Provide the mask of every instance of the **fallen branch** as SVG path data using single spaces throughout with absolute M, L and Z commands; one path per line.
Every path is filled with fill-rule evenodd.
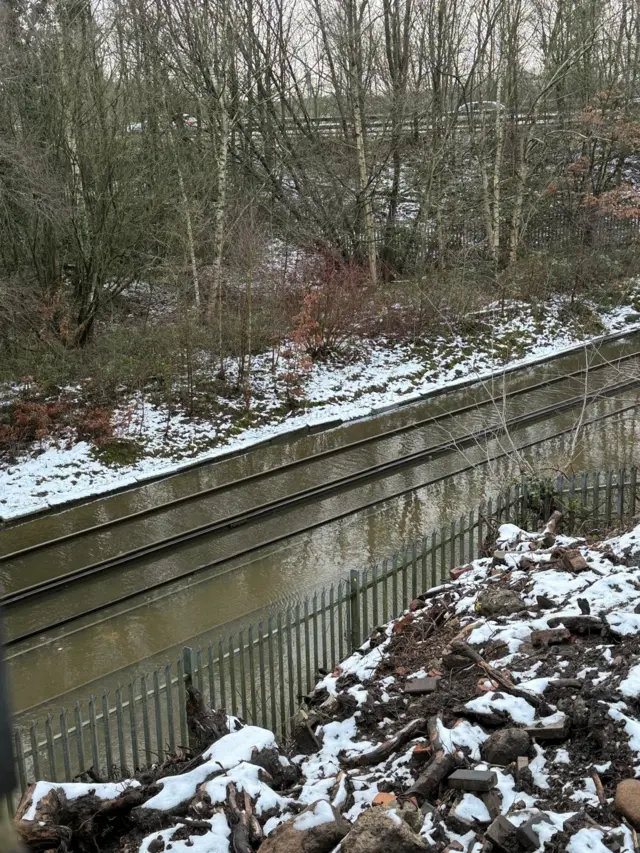
M 409 790 L 402 797 L 418 796 L 430 802 L 436 800 L 439 787 L 442 781 L 452 773 L 458 764 L 458 759 L 454 753 L 445 753 L 438 732 L 438 717 L 430 717 L 427 723 L 427 728 L 429 735 L 429 740 L 433 750 L 433 756 L 424 771 Z
M 501 673 L 485 661 L 478 652 L 465 643 L 459 641 L 452 644 L 452 649 L 457 653 L 466 657 L 482 668 L 489 676 L 493 680 L 497 682 L 508 692 L 513 695 L 524 699 L 545 715 L 549 715 L 553 712 L 550 706 L 540 697 L 526 690 L 519 688 Z
M 245 810 L 241 810 L 238 805 L 236 800 L 237 790 L 233 783 L 229 783 L 227 787 L 227 802 L 230 815 L 230 822 L 232 830 L 232 846 L 234 853 L 252 853 L 253 848 L 251 844 L 250 837 L 249 819 Z
M 601 805 L 606 805 L 607 801 L 603 786 L 598 773 L 594 768 L 592 768 L 590 774 L 595 786 L 598 799 Z
M 398 750 L 402 746 L 414 738 L 420 733 L 425 731 L 425 724 L 423 719 L 414 719 L 405 726 L 392 738 L 367 751 L 350 758 L 345 758 L 341 759 L 341 763 L 348 769 L 365 767 L 375 765 L 388 758 Z

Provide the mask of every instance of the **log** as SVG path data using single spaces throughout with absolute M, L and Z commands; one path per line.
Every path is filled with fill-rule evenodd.
M 253 850 L 250 839 L 249 819 L 244 809 L 240 809 L 237 803 L 237 789 L 233 783 L 229 783 L 227 787 L 227 803 L 229 814 L 229 822 L 231 826 L 232 834 L 232 848 L 235 853 L 252 853 Z
M 501 673 L 485 661 L 480 654 L 464 642 L 457 642 L 452 645 L 455 652 L 465 656 L 481 667 L 490 677 L 493 680 L 498 682 L 506 691 L 515 696 L 523 698 L 544 715 L 549 715 L 554 712 L 545 700 L 538 696 L 526 690 L 519 688 Z
M 408 722 L 395 736 L 371 749 L 350 758 L 340 758 L 342 765 L 348 769 L 359 768 L 375 765 L 387 759 L 406 743 L 415 738 L 418 734 L 426 731 L 424 720 L 419 718 Z
M 555 510 L 550 517 L 543 531 L 543 545 L 547 548 L 551 548 L 555 544 L 557 532 L 557 526 L 564 516 L 559 510 Z
M 194 739 L 197 746 L 202 749 L 206 748 L 229 732 L 226 712 L 222 710 L 213 710 L 205 705 L 202 695 L 195 687 L 189 685 L 187 689 L 186 712 L 188 729 Z
M 419 777 L 415 783 L 403 796 L 416 796 L 422 798 L 422 801 L 434 802 L 437 797 L 437 793 L 441 782 L 445 779 L 456 769 L 457 763 L 456 759 L 453 754 L 440 752 L 430 760 L 425 770 Z
M 438 722 L 440 715 L 428 718 L 427 727 L 433 756 L 427 765 L 424 771 L 418 778 L 415 783 L 403 796 L 405 797 L 416 796 L 430 802 L 436 799 L 438 790 L 442 781 L 446 778 L 455 770 L 458 763 L 457 757 L 451 753 L 445 753 L 438 732 Z

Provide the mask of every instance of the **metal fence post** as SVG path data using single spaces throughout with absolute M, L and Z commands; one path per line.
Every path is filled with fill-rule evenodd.
M 353 651 L 359 647 L 360 643 L 360 615 L 359 611 L 360 573 L 355 570 L 350 570 L 350 606 L 351 622 L 350 651 Z

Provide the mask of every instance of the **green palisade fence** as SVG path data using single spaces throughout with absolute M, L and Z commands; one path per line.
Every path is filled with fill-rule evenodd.
M 101 694 L 25 727 L 14 727 L 13 738 L 20 793 L 34 780 L 71 781 L 91 770 L 103 779 L 118 779 L 161 760 L 189 741 L 185 709 L 186 687 L 193 683 L 213 707 L 222 707 L 250 722 L 287 735 L 302 698 L 317 683 L 319 669 L 329 670 L 360 645 L 374 628 L 401 614 L 414 597 L 448 578 L 450 568 L 466 563 L 479 556 L 486 538 L 494 535 L 497 524 L 509 521 L 525 527 L 539 526 L 555 508 L 563 509 L 568 530 L 604 530 L 629 521 L 636 515 L 637 469 L 559 477 L 554 488 L 542 488 L 523 481 L 449 525 L 420 538 L 392 556 L 363 571 L 351 571 L 349 577 L 292 604 L 283 611 L 204 648 L 185 648 L 179 660 Z

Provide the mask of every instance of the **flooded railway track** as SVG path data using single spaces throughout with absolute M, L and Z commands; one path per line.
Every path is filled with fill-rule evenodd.
M 308 456 L 245 477 L 86 528 L 6 554 L 0 562 L 9 644 L 14 646 L 39 635 L 70 624 L 103 609 L 161 589 L 213 567 L 327 523 L 327 519 L 312 520 L 303 528 L 283 530 L 279 535 L 247 543 L 246 547 L 204 562 L 183 565 L 153 578 L 153 559 L 180 551 L 199 538 L 213 544 L 228 532 L 306 504 L 358 488 L 391 475 L 405 467 L 418 467 L 440 457 L 493 439 L 600 398 L 616 397 L 640 385 L 640 350 L 506 392 L 498 400 L 494 396 Z M 282 494 L 259 501 L 242 510 L 184 529 L 171 529 L 172 513 L 179 507 L 199 505 L 213 498 L 224 509 L 231 491 L 245 489 L 250 497 L 258 492 L 260 484 L 273 494 L 276 480 L 284 478 Z M 170 534 L 118 553 L 123 525 L 137 525 L 149 518 L 162 518 L 162 529 L 171 528 Z M 71 543 L 76 555 L 83 550 L 81 543 L 107 534 L 111 539 L 106 558 L 60 572 L 68 563 Z M 316 484 L 296 489 L 296 472 L 311 466 L 318 467 Z M 358 511 L 403 493 L 399 491 L 359 502 Z M 526 409 L 527 400 L 552 393 L 554 402 Z M 397 445 L 409 437 L 420 446 L 401 453 Z M 370 460 L 372 453 L 382 457 L 364 467 L 358 457 L 364 451 Z M 34 570 L 49 576 L 25 585 L 24 579 L 33 577 Z M 460 434 L 452 434 L 452 424 L 461 422 Z M 98 578 L 105 581 L 99 588 L 89 582 Z M 337 476 L 326 476 L 331 463 Z M 429 484 L 429 477 L 412 488 Z M 617 411 L 635 408 L 636 402 Z M 342 517 L 338 510 L 330 520 Z M 423 441 L 433 431 L 433 438 Z

